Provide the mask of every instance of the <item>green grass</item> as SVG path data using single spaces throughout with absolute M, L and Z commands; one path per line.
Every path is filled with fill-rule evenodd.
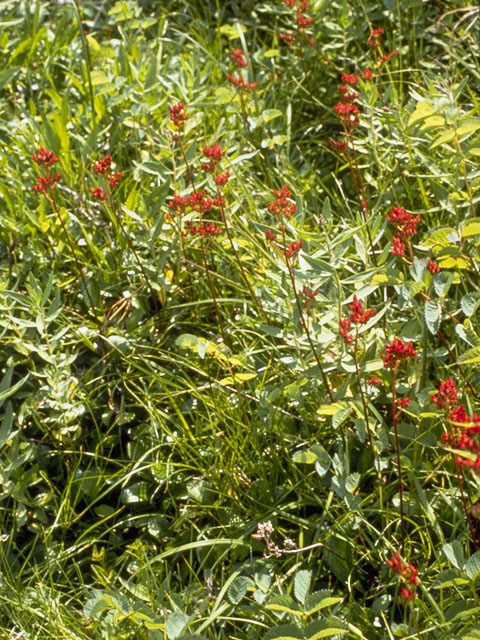
M 479 269 L 480 223 L 476 222 L 480 187 L 479 10 L 463 2 L 352 2 L 312 0 L 304 15 L 313 20 L 299 33 L 296 10 L 281 1 L 86 2 L 0 2 L 2 66 L 0 73 L 0 204 L 0 351 L 0 635 L 4 638 L 214 640 L 302 638 L 469 640 L 480 637 L 477 581 L 480 574 L 479 481 L 472 464 L 478 455 L 473 412 L 479 412 Z M 335 113 L 342 73 L 360 75 L 369 67 L 375 78 L 357 81 L 360 124 L 349 129 Z M 398 228 L 387 219 L 393 206 L 421 216 L 413 235 L 403 237 L 405 256 L 391 254 Z M 188 204 L 180 214 L 168 206 L 175 195 L 185 198 L 202 189 L 225 202 L 202 213 Z M 416 354 L 389 368 L 381 357 L 396 337 L 413 346 Z M 341 321 L 351 317 L 354 296 L 377 314 L 346 329 L 350 343 L 340 336 Z M 445 379 L 454 378 L 459 395 L 445 407 L 430 400 Z M 271 206 L 283 184 L 291 192 L 282 206 L 297 205 L 292 216 L 274 215 Z M 225 151 L 213 173 L 206 172 L 204 148 L 218 142 Z M 115 188 L 95 168 L 106 155 L 113 156 L 109 174 L 123 172 Z M 189 119 L 178 129 L 170 119 L 170 108 L 182 101 Z M 226 80 L 226 74 L 239 74 L 256 89 L 241 92 Z M 191 235 L 189 228 L 214 222 L 220 235 Z M 42 147 L 59 158 L 50 166 L 34 161 Z M 57 185 L 42 192 L 32 187 L 59 172 Z M 457 425 L 448 412 L 462 403 L 468 416 Z M 237 70 L 229 55 L 241 48 L 247 65 Z M 373 29 L 383 27 L 379 48 L 366 45 Z M 386 564 L 401 550 L 403 576 Z M 228 169 L 231 178 L 218 188 L 213 178 Z M 470 446 L 458 442 L 461 431 L 472 435 Z M 270 522 L 274 530 L 262 536 L 257 526 Z M 426 266 L 432 258 L 441 268 L 435 275 Z M 401 588 L 408 586 L 415 598 L 402 599 Z M 102 201 L 91 192 L 99 186 L 107 197 Z M 286 257 L 290 242 L 304 241 Z

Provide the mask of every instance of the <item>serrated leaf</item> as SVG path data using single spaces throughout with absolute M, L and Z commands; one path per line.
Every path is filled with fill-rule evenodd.
M 428 262 L 428 258 L 421 258 L 415 257 L 411 266 L 409 270 L 412 276 L 416 282 L 423 282 Z
M 295 574 L 294 583 L 294 593 L 296 598 L 301 604 L 305 604 L 305 601 L 309 591 L 312 575 L 312 571 L 306 570 L 300 570 Z
M 480 118 L 476 117 L 469 117 L 463 120 L 457 129 L 457 135 L 461 136 L 474 131 L 480 129 Z
M 480 221 L 471 220 L 464 224 L 461 231 L 462 238 L 471 236 L 480 235 Z
M 435 141 L 430 145 L 430 149 L 432 150 L 441 145 L 451 141 L 455 136 L 455 132 L 452 130 L 449 130 L 445 131 L 437 137 Z
M 254 583 L 251 579 L 246 576 L 237 576 L 232 583 L 229 588 L 227 594 L 228 598 L 232 604 L 238 604 L 246 594 L 248 589 L 254 587 Z
M 169 640 L 174 640 L 179 637 L 183 630 L 189 622 L 189 617 L 186 613 L 174 612 L 168 615 L 166 623 L 166 630 Z
M 427 232 L 422 240 L 421 246 L 425 248 L 436 247 L 434 246 L 447 247 L 453 245 L 452 238 L 455 237 L 451 234 L 457 234 L 457 230 L 452 227 L 445 226 L 431 230 L 432 231 Z
M 456 268 L 461 270 L 470 268 L 470 260 L 462 256 L 438 256 L 438 265 L 443 269 Z
M 460 302 L 460 305 L 463 312 L 467 317 L 471 317 L 475 312 L 480 302 L 480 297 L 470 294 L 466 294 L 468 295 L 463 296 Z
M 281 611 L 297 616 L 303 616 L 303 611 L 295 601 L 289 596 L 285 595 L 280 596 L 275 596 L 266 606 L 267 609 L 277 611 Z
M 433 588 L 449 588 L 453 586 L 461 586 L 467 584 L 469 584 L 469 580 L 465 578 L 464 574 L 456 569 L 446 569 L 448 570 L 441 571 L 436 577 L 433 584 Z
M 433 105 L 429 101 L 425 100 L 426 101 L 418 102 L 407 123 L 407 128 L 408 128 L 421 121 L 425 120 L 426 118 L 435 114 L 435 109 Z
M 331 607 L 337 604 L 342 601 L 342 597 L 336 597 L 331 595 L 331 591 L 327 590 L 323 590 L 316 592 L 312 593 L 306 600 L 305 607 L 306 608 L 305 615 L 310 616 L 319 611 L 326 608 Z
M 465 567 L 465 571 L 468 577 L 474 580 L 477 578 L 480 573 L 480 551 L 475 552 L 467 561 Z
M 284 624 L 273 628 L 267 631 L 263 637 L 263 640 L 300 640 L 304 638 L 304 637 L 299 628 L 292 624 Z
M 458 359 L 457 362 L 459 364 L 472 364 L 480 362 L 480 347 L 475 347 L 464 352 Z
M 352 409 L 349 407 L 344 407 L 337 411 L 335 414 L 332 418 L 332 425 L 334 429 L 336 429 L 347 419 L 350 414 Z
M 441 312 L 441 307 L 439 303 L 434 301 L 429 301 L 425 302 L 424 311 L 424 316 L 427 327 L 432 334 L 437 334 L 440 324 Z
M 309 640 L 319 640 L 323 638 L 328 638 L 333 636 L 342 635 L 346 632 L 347 628 L 344 622 L 332 617 L 330 617 L 325 619 L 312 621 L 305 629 L 305 638 Z
M 460 542 L 456 540 L 452 543 L 448 543 L 442 546 L 442 550 L 445 555 L 451 564 L 452 564 L 458 569 L 463 569 L 464 561 L 465 563 L 464 557 L 463 548 Z

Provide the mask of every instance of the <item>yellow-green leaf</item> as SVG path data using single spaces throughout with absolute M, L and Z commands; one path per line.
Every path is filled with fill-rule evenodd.
M 471 236 L 480 235 L 480 221 L 475 221 L 474 220 L 467 222 L 463 227 L 461 233 L 462 237 L 467 237 Z
M 426 118 L 424 122 L 420 127 L 421 130 L 423 130 L 434 127 L 441 127 L 445 125 L 445 120 L 443 116 L 435 115 L 434 116 L 430 116 Z
M 452 140 L 455 136 L 455 132 L 452 130 L 448 130 L 439 135 L 434 142 L 430 145 L 430 149 L 433 149 Z
M 457 129 L 457 135 L 461 136 L 474 131 L 480 129 L 480 118 L 476 117 L 469 117 L 461 123 Z
M 418 122 L 419 122 L 434 114 L 435 114 L 435 109 L 432 104 L 428 101 L 424 101 L 419 103 L 418 103 L 415 109 L 412 114 L 411 114 L 407 124 L 407 128 L 412 126 Z

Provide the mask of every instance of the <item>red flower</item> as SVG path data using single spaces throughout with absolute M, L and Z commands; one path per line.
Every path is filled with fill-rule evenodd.
M 455 381 L 449 377 L 444 381 L 440 382 L 438 392 L 438 394 L 432 395 L 431 400 L 433 402 L 436 404 L 437 408 L 441 409 L 446 406 L 454 404 L 458 398 L 458 392 Z
M 348 306 L 352 310 L 351 317 L 352 322 L 357 324 L 362 323 L 367 323 L 370 318 L 376 315 L 377 311 L 372 309 L 370 310 L 365 310 L 362 302 L 357 300 L 356 295 L 353 295 L 353 302 Z
M 276 241 L 277 239 L 277 234 L 269 229 L 266 229 L 265 234 L 266 239 L 272 241 Z
M 373 80 L 374 76 L 374 75 L 370 68 L 368 67 L 367 66 L 363 72 L 362 71 L 361 77 L 366 80 L 369 81 Z
M 222 156 L 224 156 L 226 152 L 222 150 L 222 149 L 218 143 L 219 142 L 215 142 L 212 146 L 205 146 L 203 149 L 203 154 L 210 158 L 214 164 L 221 160 Z
M 107 199 L 107 195 L 100 186 L 98 186 L 94 188 L 89 188 L 90 193 L 94 196 L 93 197 L 99 200 L 104 201 Z
M 418 594 L 415 593 L 409 589 L 403 586 L 402 586 L 399 593 L 400 597 L 401 598 L 405 600 L 410 601 L 418 597 Z
M 410 397 L 408 397 L 401 399 L 397 399 L 396 403 L 397 403 L 398 406 L 405 408 L 409 406 L 411 401 Z
M 368 46 L 373 48 L 381 46 L 380 45 L 380 36 L 384 34 L 384 30 L 382 27 L 378 27 L 374 29 L 373 29 L 368 39 L 367 40 L 367 44 Z
M 395 368 L 404 360 L 415 357 L 417 355 L 414 349 L 412 342 L 404 343 L 400 338 L 395 338 L 392 343 L 386 346 L 386 354 L 380 354 L 386 368 Z
M 250 91 L 254 90 L 257 86 L 257 82 L 248 83 L 241 77 L 228 74 L 226 76 L 226 80 L 242 91 Z
M 393 244 L 393 249 L 392 247 L 391 252 L 393 255 L 404 256 L 405 254 L 405 245 L 403 241 L 401 240 L 399 235 L 395 235 L 397 236 L 393 236 L 392 240 Z
M 359 120 L 358 115 L 360 111 L 358 106 L 353 104 L 346 104 L 343 102 L 339 102 L 333 109 L 335 113 L 339 116 L 340 120 L 348 126 L 353 127 L 359 124 Z
M 397 50 L 393 50 L 391 53 L 381 56 L 378 59 L 379 62 L 387 62 L 391 59 L 397 55 L 398 55 L 398 51 Z
M 172 199 L 168 203 L 168 207 L 173 210 L 177 213 L 182 213 L 185 209 L 189 202 L 188 199 L 175 194 Z
M 306 27 L 307 26 L 312 22 L 312 18 L 306 16 L 302 14 L 300 14 L 297 18 L 297 23 L 300 28 Z
M 47 189 L 53 189 L 56 183 L 60 181 L 61 177 L 61 173 L 57 172 L 54 176 L 50 176 L 46 177 L 38 176 L 37 178 L 37 182 L 32 189 L 37 192 L 46 193 Z
M 344 339 L 347 344 L 351 343 L 353 339 L 351 335 L 347 332 L 351 326 L 351 321 L 348 319 L 340 319 L 339 324 L 340 324 L 339 335 Z
M 105 174 L 109 171 L 112 161 L 112 156 L 110 155 L 106 155 L 103 159 L 97 160 L 94 167 L 94 171 L 99 174 Z
M 282 215 L 286 217 L 291 217 L 295 213 L 296 209 L 296 205 L 290 202 L 289 199 L 292 194 L 285 184 L 283 185 L 280 190 L 274 189 L 272 193 L 276 196 L 276 200 L 268 205 L 268 210 L 272 213 L 276 215 Z
M 228 170 L 224 173 L 219 175 L 215 178 L 215 183 L 218 185 L 225 185 L 228 181 L 230 177 L 230 174 Z
M 433 275 L 439 272 L 440 271 L 440 267 L 436 262 L 434 259 L 431 259 L 428 261 L 427 268 Z
M 342 74 L 341 79 L 343 83 L 353 86 L 357 84 L 359 80 L 358 76 L 354 74 Z
M 420 220 L 420 215 L 414 216 L 413 214 L 409 213 L 402 207 L 393 207 L 387 216 L 387 221 L 393 224 L 399 230 L 398 237 L 401 238 L 415 234 L 417 230 L 416 227 Z
M 377 386 L 381 384 L 381 381 L 379 377 L 375 375 L 370 378 L 366 380 L 367 384 L 373 385 Z
M 295 36 L 292 34 L 286 34 L 280 33 L 279 36 L 283 41 L 287 43 L 291 43 L 295 41 Z
M 233 50 L 230 55 L 229 58 L 234 62 L 235 66 L 240 67 L 246 67 L 248 63 L 247 62 L 241 49 L 237 48 L 237 49 Z
M 118 171 L 113 174 L 107 177 L 111 188 L 115 188 L 117 184 L 123 176 L 123 173 Z
M 196 225 L 191 221 L 188 221 L 187 224 L 188 230 L 191 235 L 210 236 L 214 236 L 218 235 L 222 232 L 221 228 L 217 227 L 213 221 L 207 224 L 203 223 Z
M 284 252 L 287 259 L 296 256 L 304 244 L 304 240 L 300 240 L 296 242 L 292 241 L 289 246 Z
M 42 164 L 46 166 L 50 166 L 58 162 L 59 162 L 59 158 L 55 154 L 53 151 L 50 151 L 43 148 L 39 148 L 37 153 L 32 153 L 32 159 L 38 164 Z
M 185 107 L 184 103 L 180 102 L 170 107 L 170 119 L 174 124 L 177 128 L 181 128 L 186 120 L 188 120 L 188 116 L 185 111 Z

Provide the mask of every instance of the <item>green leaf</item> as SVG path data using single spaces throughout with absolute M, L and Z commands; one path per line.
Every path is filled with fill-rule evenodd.
M 264 636 L 263 635 L 263 640 L 302 640 L 304 637 L 299 628 L 292 624 L 284 624 L 273 628 L 266 632 Z
M 463 548 L 460 542 L 456 540 L 452 543 L 448 543 L 442 546 L 442 550 L 445 555 L 451 564 L 458 569 L 462 569 L 465 562 Z
M 463 312 L 467 317 L 471 317 L 475 312 L 480 302 L 480 295 L 466 294 L 468 295 L 463 296 L 460 302 L 460 305 Z
M 455 136 L 455 132 L 452 130 L 446 130 L 441 134 L 437 138 L 430 146 L 430 149 L 433 149 L 441 145 L 451 141 Z
M 462 238 L 471 236 L 480 235 L 480 221 L 470 220 L 463 225 L 461 232 Z
M 457 229 L 447 226 L 443 227 L 438 227 L 426 233 L 422 241 L 421 246 L 425 248 L 436 247 L 446 247 L 454 245 L 456 239 L 458 239 Z
M 466 632 L 466 635 L 462 635 L 459 639 L 460 640 L 480 640 L 480 627 L 475 627 Z
M 306 607 L 305 615 L 310 616 L 325 608 L 331 607 L 337 604 L 342 601 L 342 597 L 336 597 L 331 595 L 332 592 L 329 590 L 324 590 L 315 592 L 308 596 L 305 603 L 305 609 Z
M 468 577 L 474 580 L 477 578 L 480 573 L 480 551 L 475 552 L 467 561 L 465 567 L 465 571 Z
M 267 123 L 274 119 L 279 117 L 283 115 L 282 113 L 283 112 L 278 109 L 267 109 L 262 112 L 262 118 L 265 123 Z
M 246 576 L 237 576 L 232 583 L 229 588 L 227 594 L 228 598 L 232 604 L 238 604 L 246 594 L 248 589 L 254 587 L 254 583 L 251 579 Z
M 462 354 L 460 356 L 457 361 L 458 364 L 472 364 L 480 362 L 480 347 L 475 347 L 468 350 Z
M 469 584 L 469 580 L 465 578 L 464 574 L 457 569 L 446 569 L 448 570 L 441 571 L 436 577 L 433 583 L 433 588 L 450 588 L 454 586 L 461 586 L 467 584 Z
M 183 630 L 189 622 L 189 617 L 186 613 L 174 612 L 168 615 L 166 623 L 166 629 L 169 640 L 174 640 L 179 637 Z
M 219 384 L 224 385 L 231 385 L 242 384 L 252 379 L 257 377 L 257 373 L 237 373 L 233 376 L 229 376 L 224 378 L 219 381 Z
M 457 129 L 457 135 L 460 136 L 476 131 L 480 128 L 480 118 L 476 117 L 469 117 L 463 120 Z
M 435 114 L 435 109 L 431 102 L 425 100 L 417 104 L 407 123 L 407 128 L 409 128 L 415 124 L 426 119 L 426 118 Z
M 343 621 L 333 617 L 329 617 L 325 619 L 312 621 L 305 629 L 305 638 L 309 640 L 319 640 L 323 638 L 328 638 L 333 636 L 342 635 L 346 632 L 347 627 Z
M 322 215 L 326 220 L 330 220 L 332 216 L 331 211 L 331 207 L 330 200 L 328 196 L 326 196 L 322 209 Z
M 0 428 L 0 445 L 2 445 L 14 436 L 17 432 L 16 430 L 12 435 L 13 415 L 13 410 L 11 402 L 8 402 L 5 411 Z
M 295 596 L 300 603 L 304 604 L 309 591 L 312 575 L 312 571 L 306 570 L 300 570 L 295 574 L 294 583 L 294 592 Z
M 267 609 L 275 611 L 280 611 L 288 613 L 295 616 L 303 616 L 303 611 L 300 607 L 290 596 L 286 595 L 280 595 L 272 598 L 266 606 Z
M 310 449 L 306 450 L 302 450 L 297 452 L 293 455 L 292 462 L 299 464 L 313 464 L 317 461 L 317 457 L 315 453 Z
M 440 303 L 430 300 L 425 302 L 424 311 L 424 315 L 426 324 L 429 330 L 433 334 L 437 334 L 440 324 L 441 312 L 441 308 Z

